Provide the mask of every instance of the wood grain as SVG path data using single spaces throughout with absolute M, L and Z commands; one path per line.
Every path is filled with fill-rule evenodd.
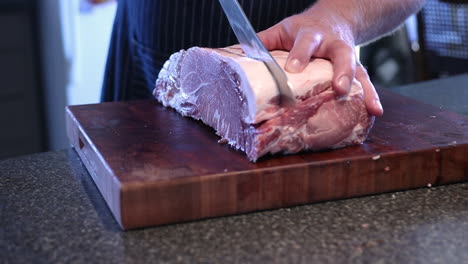
M 386 112 L 383 117 L 378 118 L 368 140 L 362 145 L 337 150 L 313 153 L 309 152 L 284 156 L 278 155 L 264 157 L 254 164 L 248 161 L 244 154 L 218 142 L 218 138 L 212 129 L 195 120 L 183 117 L 174 111 L 163 107 L 154 100 L 71 106 L 67 108 L 67 128 L 70 141 L 80 156 L 114 215 L 123 229 L 151 226 L 309 203 L 313 202 L 346 198 L 421 187 L 459 182 L 468 180 L 468 118 L 382 90 L 382 101 Z

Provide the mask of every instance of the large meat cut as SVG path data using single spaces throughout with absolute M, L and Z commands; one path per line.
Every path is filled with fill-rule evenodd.
M 165 106 L 170 106 L 183 115 L 197 119 L 214 128 L 221 139 L 237 149 L 244 151 L 250 160 L 255 162 L 259 157 L 269 153 L 295 153 L 305 150 L 314 150 L 333 149 L 361 143 L 365 140 L 375 118 L 369 115 L 364 104 L 362 87 L 358 81 L 354 80 L 349 94 L 345 97 L 338 98 L 331 87 L 332 66 L 329 61 L 321 59 L 313 59 L 302 73 L 295 74 L 287 73 L 294 94 L 298 102 L 295 107 L 288 108 L 278 107 L 279 94 L 274 81 L 263 63 L 246 57 L 237 45 L 229 48 L 213 49 L 195 47 L 175 53 L 168 60 L 159 74 L 154 91 L 154 96 Z M 283 68 L 288 53 L 283 51 L 272 51 L 272 55 Z

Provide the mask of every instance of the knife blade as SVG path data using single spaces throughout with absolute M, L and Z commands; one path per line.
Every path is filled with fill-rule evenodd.
M 245 54 L 249 57 L 263 62 L 272 76 L 276 84 L 279 94 L 279 105 L 283 107 L 290 107 L 295 105 L 296 101 L 286 74 L 262 43 L 258 37 L 240 5 L 237 0 L 219 0 L 219 1 L 238 40 Z

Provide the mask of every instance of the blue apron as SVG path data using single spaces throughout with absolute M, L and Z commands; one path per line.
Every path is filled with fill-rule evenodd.
M 172 53 L 195 46 L 206 47 L 224 47 L 238 43 L 217 0 L 119 0 L 107 61 L 101 99 L 103 101 L 112 101 L 142 99 L 151 97 L 154 84 L 158 74 L 164 63 Z M 284 18 L 302 11 L 311 5 L 312 0 L 239 0 L 246 14 L 257 32 L 265 29 L 279 22 Z

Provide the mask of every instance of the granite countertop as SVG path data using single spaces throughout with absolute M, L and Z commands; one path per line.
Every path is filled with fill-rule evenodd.
M 184 263 L 400 263 L 468 263 L 468 183 L 464 183 L 349 199 L 246 214 L 123 232 L 116 222 L 75 151 L 71 149 L 42 153 L 0 161 L 0 263 L 111 263 L 122 262 L 155 263 L 177 262 Z M 394 88 L 394 91 L 458 112 L 468 114 L 468 90 L 463 88 L 468 81 L 468 74 L 458 77 L 405 87 Z

